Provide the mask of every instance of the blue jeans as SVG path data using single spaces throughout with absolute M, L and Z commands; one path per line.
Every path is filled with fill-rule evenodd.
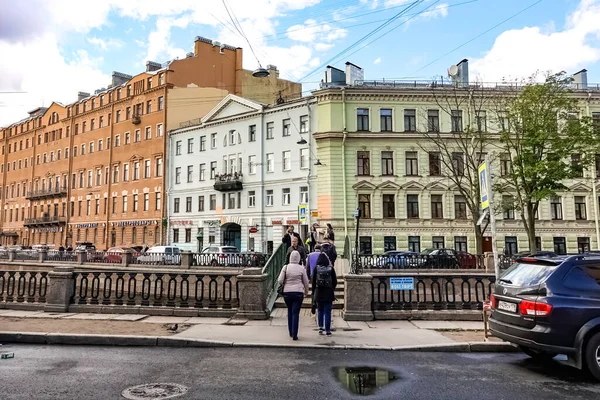
M 304 293 L 300 292 L 288 292 L 283 294 L 285 302 L 287 306 L 288 310 L 288 328 L 290 337 L 294 338 L 298 338 L 299 322 L 299 315 L 304 297 Z
M 320 329 L 325 328 L 326 333 L 331 333 L 331 324 L 332 306 L 332 302 L 317 302 L 318 314 L 318 324 Z

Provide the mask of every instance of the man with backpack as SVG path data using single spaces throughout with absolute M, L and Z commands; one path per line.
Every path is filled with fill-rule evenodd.
M 335 271 L 327 255 L 322 253 L 317 260 L 317 265 L 312 276 L 312 292 L 313 309 L 316 305 L 318 312 L 319 335 L 324 333 L 328 336 L 331 336 L 331 324 L 332 304 L 335 299 L 335 289 L 337 285 L 337 279 Z

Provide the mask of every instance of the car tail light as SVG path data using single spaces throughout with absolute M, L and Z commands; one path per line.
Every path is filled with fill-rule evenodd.
M 492 308 L 497 308 L 497 300 L 494 294 L 491 294 L 490 297 L 490 304 Z
M 522 315 L 539 316 L 548 316 L 552 309 L 552 307 L 550 304 L 532 301 L 523 300 L 519 306 L 519 310 Z

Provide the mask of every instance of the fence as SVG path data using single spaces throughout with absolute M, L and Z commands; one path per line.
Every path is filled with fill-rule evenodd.
M 77 256 L 75 252 L 69 251 L 71 252 L 56 250 L 48 250 L 46 260 L 52 262 L 73 262 L 77 261 Z
M 490 295 L 494 289 L 495 281 L 493 274 L 469 274 L 435 275 L 420 275 L 414 277 L 414 290 L 390 290 L 389 279 L 395 276 L 374 276 L 371 282 L 372 290 L 372 311 L 409 310 L 482 310 L 484 302 L 489 300 Z
M 407 254 L 401 254 L 397 255 L 358 255 L 359 262 L 364 269 L 460 269 L 486 269 L 484 256 L 480 255 L 460 255 L 455 256 L 437 255 Z
M 0 303 L 4 303 L 8 305 L 18 303 L 27 303 L 32 305 L 36 304 L 40 306 L 46 302 L 46 296 L 48 284 L 48 272 L 26 271 L 0 271 Z
M 287 247 L 281 243 L 268 260 L 263 268 L 262 273 L 267 275 L 267 308 L 270 312 L 273 308 L 278 295 L 276 290 L 277 284 L 277 280 L 281 271 L 286 263 L 287 251 Z
M 15 257 L 14 259 L 18 261 L 29 261 L 27 260 L 34 261 L 39 261 L 39 253 L 34 250 L 23 250 L 25 251 L 20 251 L 16 252 Z

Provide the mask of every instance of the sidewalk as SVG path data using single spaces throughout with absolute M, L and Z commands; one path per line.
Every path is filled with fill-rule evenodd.
M 64 314 L 0 309 L 0 342 L 71 343 L 90 344 L 136 345 L 134 338 L 143 338 L 137 345 L 144 345 L 199 346 L 231 346 L 320 348 L 412 350 L 465 351 L 510 351 L 512 347 L 493 338 L 484 344 L 483 323 L 471 321 L 377 321 L 363 322 L 343 321 L 340 310 L 334 310 L 332 325 L 333 336 L 319 335 L 315 318 L 308 309 L 301 310 L 299 341 L 294 341 L 289 337 L 287 327 L 287 310 L 278 308 L 274 310 L 269 320 L 252 321 L 223 318 L 147 316 L 135 314 Z M 168 328 L 173 328 L 176 323 L 178 330 L 172 333 Z M 91 338 L 88 343 L 85 338 Z

